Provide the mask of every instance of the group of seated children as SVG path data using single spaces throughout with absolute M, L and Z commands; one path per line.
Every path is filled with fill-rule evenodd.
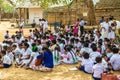
M 15 66 L 18 67 L 25 67 L 26 69 L 30 69 L 44 71 L 52 71 L 54 67 L 54 65 L 59 65 L 63 63 L 66 64 L 73 64 L 78 62 L 79 61 L 81 62 L 80 66 L 78 68 L 82 70 L 86 73 L 88 73 L 93 74 L 93 78 L 96 80 L 100 80 L 101 78 L 101 74 L 105 71 L 116 70 L 120 70 L 120 58 L 119 49 L 120 43 L 116 43 L 119 42 L 120 42 L 119 38 L 113 39 L 107 39 L 109 38 L 102 39 L 99 31 L 97 31 L 94 33 L 93 31 L 85 32 L 83 33 L 81 37 L 79 37 L 76 33 L 75 36 L 72 32 L 70 33 L 66 32 L 64 33 L 58 32 L 53 33 L 50 31 L 43 33 L 37 29 L 33 30 L 30 30 L 30 34 L 28 37 L 28 39 L 24 39 L 24 37 L 21 33 L 17 32 L 16 31 L 16 35 L 11 35 L 13 36 L 8 38 L 0 44 L 1 54 L 0 53 L 1 57 L 0 66 L 2 68 L 8 68 L 15 63 Z

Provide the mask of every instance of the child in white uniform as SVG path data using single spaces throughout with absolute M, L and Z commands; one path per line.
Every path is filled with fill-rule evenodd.
M 10 58 L 6 55 L 6 51 L 4 50 L 2 50 L 1 53 L 2 59 L 0 61 L 0 68 L 9 68 L 11 66 L 11 62 Z
M 30 58 L 30 60 L 26 66 L 26 68 L 36 69 L 35 68 L 35 61 L 37 56 L 39 55 L 37 46 L 36 45 L 33 49 L 32 47 L 32 52 Z
M 89 58 L 89 54 L 85 52 L 84 51 L 83 57 L 85 58 L 82 59 L 82 63 L 81 64 L 78 68 L 86 73 L 92 73 L 92 68 L 94 64 L 92 60 Z
M 55 50 L 53 52 L 53 57 L 54 65 L 59 65 L 60 63 L 61 53 L 59 47 L 55 47 Z
M 24 51 L 23 49 L 21 60 L 22 60 L 22 64 L 19 66 L 22 67 L 28 64 L 30 60 L 30 58 L 32 51 L 29 47 L 29 44 L 28 43 L 24 43 L 23 45 L 24 47 Z
M 94 80 L 101 80 L 101 76 L 103 72 L 104 74 L 104 70 L 105 72 L 106 70 L 102 63 L 102 58 L 100 57 L 96 57 L 96 62 L 98 63 L 94 65 L 93 68 L 93 76 Z
M 99 56 L 100 58 L 101 54 L 98 52 L 97 51 L 97 47 L 95 46 L 92 47 L 93 52 L 91 54 L 90 52 L 90 57 L 94 63 L 96 63 L 95 59 L 97 59 L 95 58 Z
M 115 70 L 120 70 L 120 54 L 118 53 L 119 49 L 115 47 L 113 49 L 113 55 L 110 59 L 110 61 L 109 61 L 114 71 Z

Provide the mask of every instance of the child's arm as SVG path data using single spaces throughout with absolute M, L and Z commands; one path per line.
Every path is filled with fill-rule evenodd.
M 32 57 L 31 55 L 30 60 L 26 67 L 28 67 L 32 61 L 33 59 L 33 55 Z
M 2 62 L 4 61 L 0 60 L 0 64 L 4 63 Z

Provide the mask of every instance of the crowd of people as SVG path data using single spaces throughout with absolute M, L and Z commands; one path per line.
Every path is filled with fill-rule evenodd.
M 96 80 L 101 80 L 101 74 L 105 72 L 108 72 L 113 70 L 115 71 L 120 70 L 120 43 L 120 36 L 120 31 L 118 31 L 118 34 L 115 34 L 116 28 L 116 24 L 113 20 L 109 19 L 103 20 L 100 24 L 99 30 L 95 28 L 93 28 L 93 30 L 86 31 L 84 30 L 85 22 L 82 18 L 79 22 L 79 18 L 73 26 L 68 26 L 63 32 L 57 31 L 59 32 L 53 32 L 49 30 L 47 30 L 48 26 L 48 24 L 46 27 L 46 24 L 42 24 L 42 21 L 46 21 L 40 19 L 40 26 L 38 29 L 36 28 L 33 30 L 29 30 L 30 33 L 27 39 L 24 38 L 23 33 L 24 32 L 18 31 L 17 30 L 15 35 L 9 36 L 9 31 L 6 31 L 5 38 L 5 39 L 0 45 L 1 52 L 1 56 L 0 67 L 3 68 L 9 68 L 10 66 L 15 64 L 15 67 L 20 67 L 18 68 L 24 67 L 25 69 L 29 69 L 43 71 L 52 71 L 55 65 L 70 64 L 74 64 L 80 62 L 80 65 L 76 67 L 86 73 L 91 74 L 92 74 L 92 77 Z

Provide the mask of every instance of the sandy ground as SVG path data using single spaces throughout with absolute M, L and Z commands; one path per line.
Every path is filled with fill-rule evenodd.
M 10 68 L 8 69 L 0 69 L 0 74 L 1 72 L 2 78 L 0 80 L 93 80 L 91 76 L 91 75 L 83 73 L 85 72 L 79 71 L 70 71 L 69 69 L 74 67 L 79 64 L 69 65 L 61 64 L 63 65 L 57 66 L 56 65 L 53 71 L 54 72 L 44 72 L 46 73 L 42 72 L 29 70 L 25 70 L 24 68 L 15 68 L 14 65 Z M 7 29 L 8 31 L 9 29 L 10 35 L 14 34 L 16 30 L 17 30 L 19 29 L 15 29 L 10 27 L 10 23 L 8 22 L 3 22 L 5 23 L 1 23 L 0 26 L 0 41 L 3 41 L 4 35 Z M 28 29 L 24 29 L 25 36 L 29 34 L 29 30 L 30 28 Z M 120 72 L 116 72 L 114 73 L 120 75 Z

